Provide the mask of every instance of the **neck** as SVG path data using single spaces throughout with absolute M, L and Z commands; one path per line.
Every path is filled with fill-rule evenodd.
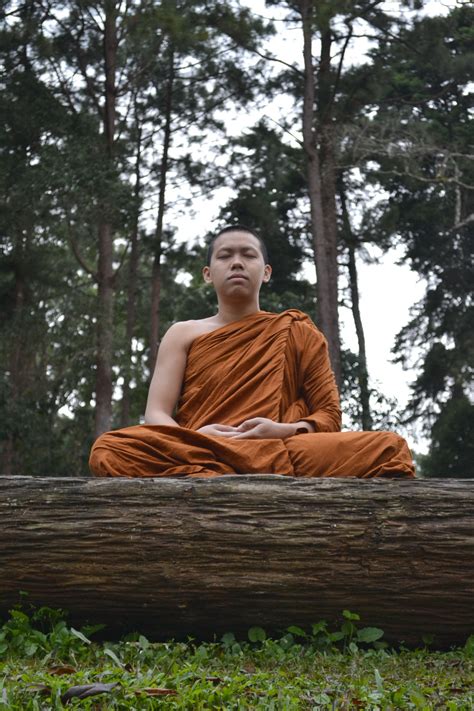
M 217 316 L 218 320 L 224 324 L 233 322 L 260 311 L 258 298 L 256 301 L 242 303 L 242 302 L 231 303 L 219 301 Z

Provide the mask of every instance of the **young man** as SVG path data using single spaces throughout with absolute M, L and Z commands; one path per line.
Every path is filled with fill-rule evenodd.
M 109 432 L 98 438 L 91 451 L 90 466 L 95 475 L 144 477 L 171 476 L 205 477 L 241 473 L 271 473 L 294 476 L 319 477 L 414 477 L 414 466 L 405 440 L 391 432 L 340 432 L 340 413 L 338 393 L 329 361 L 325 338 L 306 315 L 295 309 L 276 314 L 259 310 L 259 294 L 262 283 L 270 281 L 271 271 L 264 244 L 258 235 L 246 227 L 237 225 L 221 230 L 211 242 L 202 278 L 216 289 L 218 312 L 209 318 L 176 323 L 168 330 L 161 343 L 149 392 L 144 425 Z

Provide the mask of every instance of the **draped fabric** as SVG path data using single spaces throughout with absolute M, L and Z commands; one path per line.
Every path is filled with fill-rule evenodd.
M 99 437 L 92 449 L 90 461 L 91 472 L 99 476 L 175 476 L 204 477 L 240 473 L 275 473 L 294 476 L 415 476 L 411 456 L 405 441 L 396 434 L 387 432 L 339 432 L 341 423 L 338 394 L 328 357 L 326 340 L 306 315 L 296 310 L 288 310 L 280 314 L 259 312 L 197 337 L 189 349 L 184 380 L 175 418 L 179 426 L 139 425 L 109 432 Z M 309 421 L 314 425 L 316 432 L 289 437 L 285 440 L 273 439 L 258 440 L 226 438 L 201 434 L 195 430 L 207 424 L 226 424 L 235 426 L 252 417 L 265 417 L 277 422 Z

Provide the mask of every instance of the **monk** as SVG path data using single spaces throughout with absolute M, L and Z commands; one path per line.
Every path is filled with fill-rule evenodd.
M 338 393 L 329 360 L 326 340 L 307 315 L 293 308 L 278 314 L 259 310 L 259 294 L 262 284 L 269 281 L 271 274 L 266 248 L 259 235 L 249 228 L 239 225 L 224 228 L 211 241 L 202 278 L 215 289 L 218 303 L 217 313 L 207 318 L 174 323 L 162 339 L 149 391 L 144 424 L 105 433 L 94 444 L 90 458 L 91 471 L 98 476 L 147 477 L 211 477 L 232 474 L 270 473 L 301 477 L 414 477 L 414 469 L 410 452 L 404 439 L 392 432 L 340 432 L 341 418 Z

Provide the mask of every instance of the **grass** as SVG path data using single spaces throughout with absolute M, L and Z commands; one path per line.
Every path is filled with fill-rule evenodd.
M 268 639 L 261 628 L 251 628 L 247 641 L 237 641 L 231 632 L 215 643 L 181 642 L 151 643 L 144 635 L 134 634 L 117 643 L 93 643 L 90 638 L 98 628 L 75 629 L 67 625 L 61 612 L 43 608 L 29 615 L 17 609 L 0 629 L 0 708 L 15 711 L 42 711 L 65 708 L 100 709 L 263 709 L 267 711 L 293 709 L 427 709 L 474 710 L 474 637 L 469 638 L 464 647 L 446 652 L 431 651 L 427 648 L 415 650 L 389 649 L 381 640 L 381 630 L 359 627 L 357 615 L 346 611 L 340 630 L 330 632 L 324 622 L 316 623 L 309 633 L 294 626 L 278 639 Z

